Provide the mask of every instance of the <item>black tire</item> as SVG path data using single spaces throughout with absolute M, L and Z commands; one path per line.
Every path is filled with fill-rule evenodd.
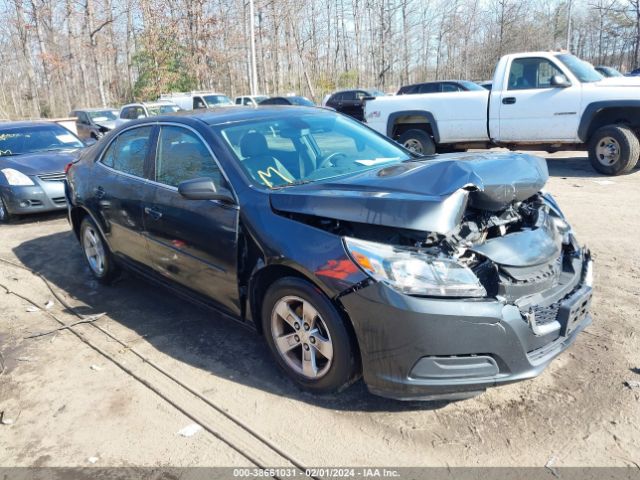
M 606 175 L 618 175 L 630 172 L 636 165 L 640 157 L 640 143 L 638 138 L 632 130 L 623 125 L 607 125 L 597 130 L 592 136 L 589 141 L 588 149 L 590 162 L 594 169 L 599 172 Z M 602 151 L 610 147 L 619 153 L 613 155 L 614 159 L 609 161 Z M 617 145 L 612 142 L 607 142 L 607 139 L 613 139 Z
M 12 215 L 7 208 L 6 204 L 4 200 L 0 194 L 0 223 L 8 223 L 12 220 L 13 216 Z
M 278 365 L 302 388 L 317 393 L 329 393 L 343 390 L 358 378 L 360 369 L 354 342 L 340 314 L 334 305 L 317 288 L 307 281 L 294 277 L 284 277 L 272 284 L 263 298 L 261 316 L 263 331 L 270 350 Z M 280 302 L 292 297 L 297 298 L 309 303 L 318 312 L 314 329 L 321 323 L 326 328 L 332 347 L 332 358 L 329 364 L 324 363 L 327 371 L 318 378 L 309 378 L 293 368 L 287 361 L 276 345 L 272 316 L 276 307 Z M 294 362 L 297 355 L 298 359 L 302 359 L 304 341 L 301 337 L 299 345 L 289 350 Z M 319 367 L 325 358 L 318 354 L 319 350 L 309 343 L 305 343 L 314 354 Z M 300 328 L 297 333 L 290 325 L 291 333 L 304 334 L 304 328 Z M 307 333 L 313 335 L 313 328 Z
M 427 132 L 417 129 L 411 129 L 401 134 L 397 141 L 406 148 L 413 151 L 418 154 L 423 155 L 432 155 L 436 153 L 436 146 L 431 136 Z
M 119 269 L 113 258 L 113 256 L 100 231 L 93 220 L 88 215 L 81 222 L 79 239 L 82 247 L 85 259 L 94 278 L 104 285 L 110 285 L 119 273 Z M 101 261 L 92 262 L 88 248 L 88 242 L 87 235 L 92 236 L 102 250 Z M 100 264 L 101 268 L 97 267 L 96 263 Z

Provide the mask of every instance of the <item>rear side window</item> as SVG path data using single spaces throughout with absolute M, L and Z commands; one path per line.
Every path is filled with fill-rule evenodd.
M 452 83 L 445 83 L 443 84 L 442 85 L 442 92 L 457 92 L 462 91 L 464 90 L 457 85 Z
M 212 178 L 217 185 L 223 185 L 224 181 L 220 170 L 206 146 L 195 133 L 184 128 L 172 126 L 162 126 L 160 133 L 156 158 L 156 181 L 163 184 L 176 187 L 183 181 L 203 177 Z
M 327 103 L 338 103 L 342 101 L 343 97 L 343 93 L 337 93 L 332 96 Z
M 425 84 L 421 84 L 418 88 L 418 93 L 436 93 L 441 91 L 440 88 L 440 84 L 434 83 L 427 83 Z M 414 93 L 416 92 L 411 92 Z
M 152 131 L 152 126 L 128 130 L 119 135 L 110 145 L 101 160 L 103 164 L 121 172 L 140 177 L 144 177 L 144 164 L 148 149 L 149 141 Z

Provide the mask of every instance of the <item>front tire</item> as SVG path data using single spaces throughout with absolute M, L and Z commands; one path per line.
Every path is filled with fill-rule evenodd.
M 410 129 L 400 135 L 397 141 L 407 149 L 419 155 L 434 155 L 436 152 L 436 146 L 433 140 L 429 134 L 422 130 L 416 129 Z
M 12 215 L 9 211 L 4 200 L 0 194 L 0 223 L 9 223 L 12 219 Z
M 108 247 L 94 221 L 87 216 L 82 221 L 80 229 L 80 240 L 84 254 L 86 260 L 93 276 L 102 284 L 110 284 L 116 276 L 118 272 L 118 268 Z
M 640 143 L 638 138 L 632 130 L 623 125 L 609 125 L 600 128 L 591 137 L 588 148 L 590 161 L 594 169 L 599 172 L 606 175 L 618 175 L 630 172 L 636 165 L 640 156 Z
M 355 380 L 359 372 L 357 359 L 351 336 L 341 316 L 334 305 L 314 286 L 303 279 L 292 277 L 286 277 L 277 281 L 267 290 L 262 303 L 262 325 L 265 338 L 273 356 L 282 369 L 302 388 L 318 393 L 327 393 L 339 391 L 345 388 Z

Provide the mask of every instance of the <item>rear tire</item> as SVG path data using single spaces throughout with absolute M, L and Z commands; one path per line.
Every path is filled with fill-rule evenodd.
M 262 302 L 262 327 L 268 345 L 275 360 L 288 376 L 294 380 L 300 387 L 318 393 L 327 393 L 339 391 L 345 388 L 358 378 L 359 367 L 352 339 L 338 310 L 317 288 L 307 281 L 293 277 L 284 277 L 275 282 L 267 291 Z
M 636 165 L 640 157 L 640 143 L 638 138 L 632 130 L 623 125 L 609 125 L 600 128 L 591 137 L 588 148 L 590 161 L 594 169 L 599 172 L 606 175 L 618 175 L 630 172 Z
M 436 152 L 436 146 L 433 140 L 429 134 L 422 130 L 416 129 L 411 129 L 401 134 L 397 141 L 399 143 L 409 150 L 420 155 L 434 155 Z
M 1 195 L 0 197 L 0 223 L 8 223 L 12 220 L 13 216 L 12 215 L 7 208 L 6 204 L 3 199 Z
M 94 221 L 87 215 L 82 221 L 80 228 L 80 240 L 84 255 L 92 274 L 96 280 L 103 284 L 110 284 L 118 274 L 119 270 L 106 243 Z

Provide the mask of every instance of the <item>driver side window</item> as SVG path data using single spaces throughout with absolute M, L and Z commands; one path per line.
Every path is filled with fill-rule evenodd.
M 226 183 L 219 168 L 207 148 L 196 134 L 184 128 L 172 126 L 163 126 L 160 131 L 156 157 L 156 181 L 163 184 L 176 187 L 183 181 L 203 177 L 210 177 L 216 185 L 224 186 Z
M 541 89 L 551 87 L 551 78 L 555 75 L 564 75 L 550 60 L 542 58 L 523 58 L 513 60 L 510 69 L 508 84 L 508 90 Z

